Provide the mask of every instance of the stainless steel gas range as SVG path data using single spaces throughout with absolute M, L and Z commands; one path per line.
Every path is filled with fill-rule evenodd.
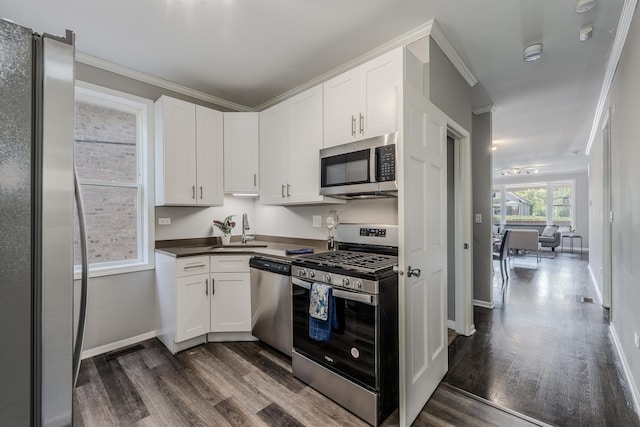
M 292 289 L 293 345 L 292 362 L 294 375 L 371 424 L 376 426 L 398 407 L 398 319 L 397 274 L 392 270 L 397 264 L 397 226 L 352 224 L 340 224 L 338 231 L 338 251 L 296 257 L 292 263 Z M 315 282 L 330 285 L 335 303 L 329 340 L 319 341 L 310 336 L 309 325 L 310 290 Z

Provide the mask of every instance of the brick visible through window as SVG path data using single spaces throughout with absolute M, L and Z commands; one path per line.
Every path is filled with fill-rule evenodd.
M 138 169 L 137 148 L 138 122 L 136 113 L 82 101 L 76 101 L 75 126 L 75 162 L 81 186 L 87 233 L 89 264 L 135 260 L 140 258 L 138 241 L 139 237 L 138 222 L 139 202 Z M 74 247 L 76 264 L 80 264 L 80 253 L 77 232 Z

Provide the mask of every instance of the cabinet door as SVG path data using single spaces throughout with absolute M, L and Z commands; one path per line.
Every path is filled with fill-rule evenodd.
M 176 297 L 176 332 L 175 341 L 179 342 L 199 336 L 203 335 L 209 332 L 210 322 L 209 304 L 210 280 L 209 273 L 176 278 L 176 283 L 177 288 Z
M 260 113 L 260 201 L 264 204 L 281 204 L 286 196 L 287 170 L 290 161 L 287 147 L 289 123 L 289 109 L 285 102 L 270 108 Z
M 259 188 L 258 183 L 259 161 L 258 151 L 259 137 L 259 113 L 224 113 L 224 191 L 235 193 L 258 193 Z
M 358 138 L 368 138 L 394 132 L 398 129 L 397 122 L 397 106 L 400 98 L 398 92 L 401 88 L 402 76 L 403 48 L 398 48 L 386 54 L 374 59 L 359 67 L 361 79 L 360 83 L 361 103 L 359 116 L 357 122 L 357 128 Z
M 323 129 L 322 112 L 323 105 L 322 100 L 323 96 L 322 87 L 318 86 L 290 99 L 291 123 L 290 127 L 291 131 L 287 150 L 290 156 L 288 177 L 289 193 L 288 202 L 295 203 L 319 201 L 323 199 L 319 194 L 319 151 L 322 147 L 322 133 Z
M 210 317 L 211 319 L 211 332 L 251 332 L 250 273 L 211 273 L 212 284 L 211 307 Z
M 196 106 L 196 118 L 195 122 L 196 128 L 197 189 L 196 194 L 198 205 L 223 205 L 223 113 L 218 111 L 200 106 Z
M 323 87 L 324 95 L 324 147 L 329 147 L 346 143 L 355 140 L 357 135 L 357 120 L 359 113 L 359 106 L 358 97 L 359 87 L 357 83 L 357 77 L 356 70 L 351 70 L 332 79 L 324 83 Z
M 195 117 L 195 105 L 187 102 L 163 96 L 156 102 L 156 197 L 156 204 L 161 205 L 187 205 L 196 204 L 195 194 L 196 186 L 196 152 Z

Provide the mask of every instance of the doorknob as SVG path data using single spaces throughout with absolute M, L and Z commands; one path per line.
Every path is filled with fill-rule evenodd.
M 410 277 L 414 276 L 416 277 L 420 277 L 421 273 L 421 270 L 419 269 L 412 269 L 411 266 L 408 266 L 407 271 L 407 276 Z

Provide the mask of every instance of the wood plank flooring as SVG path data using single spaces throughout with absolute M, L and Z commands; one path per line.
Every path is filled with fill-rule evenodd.
M 631 393 L 627 383 L 609 331 L 608 311 L 601 307 L 587 269 L 588 257 L 580 258 L 579 254 L 559 253 L 555 259 L 544 258 L 538 265 L 534 257 L 515 257 L 511 262 L 508 281 L 502 293 L 500 274 L 494 274 L 494 310 L 474 308 L 474 321 L 477 331 L 472 337 L 459 336 L 449 348 L 449 371 L 445 378 L 445 382 L 507 408 L 554 425 L 563 426 L 639 426 L 640 422 L 633 409 Z M 595 303 L 582 302 L 580 297 L 591 297 Z
M 74 426 L 351 426 L 368 426 L 365 422 L 293 377 L 289 358 L 258 342 L 236 343 L 209 343 L 172 356 L 156 338 L 143 342 L 143 349 L 108 360 L 103 355 L 82 361 L 77 388 L 74 394 Z M 491 405 L 446 384 L 441 384 L 414 423 L 415 426 L 524 426 L 541 425 L 534 421 Z M 398 426 L 397 410 L 383 423 L 384 427 Z

